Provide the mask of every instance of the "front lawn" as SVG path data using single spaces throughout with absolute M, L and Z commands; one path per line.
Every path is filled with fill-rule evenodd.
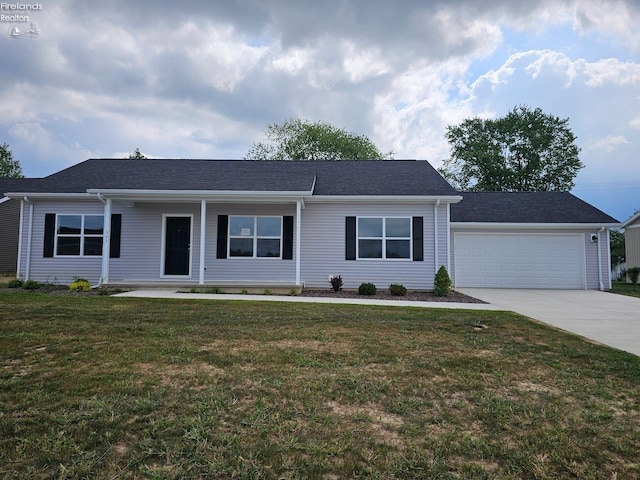
M 248 478 L 286 479 L 397 478 L 626 479 L 640 477 L 640 358 L 592 343 L 509 313 L 409 308 L 242 302 L 177 301 L 102 297 L 56 297 L 39 293 L 0 292 L 0 477 L 24 479 L 65 478 L 131 479 L 136 478 Z
M 619 294 L 636 297 L 640 298 L 640 286 L 634 286 L 633 284 L 624 282 L 614 281 L 612 283 L 612 287 L 611 292 L 614 293 Z

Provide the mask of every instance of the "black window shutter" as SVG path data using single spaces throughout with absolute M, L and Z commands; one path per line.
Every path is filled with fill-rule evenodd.
M 45 215 L 44 242 L 43 257 L 54 257 L 55 233 L 55 221 L 56 217 L 54 213 L 49 213 Z
M 221 259 L 227 258 L 227 246 L 228 224 L 228 215 L 218 215 L 217 247 L 216 258 Z
M 122 214 L 112 214 L 111 217 L 110 249 L 110 258 L 120 258 L 121 234 Z
M 345 243 L 346 247 L 345 252 L 345 260 L 356 260 L 356 217 L 346 217 L 345 232 Z
M 285 260 L 289 260 L 293 259 L 293 227 L 294 225 L 293 216 L 283 216 L 283 247 L 282 258 Z
M 412 220 L 413 242 L 413 261 L 424 261 L 424 246 L 423 223 L 423 217 L 413 217 Z

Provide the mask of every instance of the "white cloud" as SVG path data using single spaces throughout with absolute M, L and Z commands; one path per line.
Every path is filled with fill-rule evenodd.
M 601 150 L 607 152 L 611 152 L 617 149 L 620 145 L 631 144 L 624 136 L 620 135 L 609 135 L 605 137 L 597 139 L 589 146 L 590 149 L 597 150 Z

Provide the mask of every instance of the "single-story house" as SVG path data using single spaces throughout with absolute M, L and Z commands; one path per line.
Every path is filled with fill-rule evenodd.
M 628 268 L 636 267 L 640 267 L 640 212 L 638 212 L 620 226 L 624 229 L 625 241 L 625 252 L 626 264 Z
M 550 288 L 605 289 L 610 287 L 608 228 L 620 225 L 615 219 L 568 193 L 460 193 L 453 189 L 427 161 L 247 161 L 243 160 L 91 159 L 25 185 L 24 190 L 6 192 L 7 197 L 20 201 L 20 236 L 17 270 L 20 278 L 68 284 L 76 277 L 84 277 L 95 285 L 144 285 L 303 287 L 329 288 L 329 277 L 341 274 L 345 288 L 356 288 L 363 282 L 372 282 L 382 289 L 395 282 L 412 289 L 432 289 L 435 272 L 444 264 L 457 287 Z

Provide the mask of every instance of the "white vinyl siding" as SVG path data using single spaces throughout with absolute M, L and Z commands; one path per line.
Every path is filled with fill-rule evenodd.
M 362 282 L 372 282 L 380 289 L 386 289 L 392 283 L 402 283 L 406 288 L 429 290 L 433 289 L 434 265 L 434 240 L 433 205 L 425 204 L 396 204 L 370 203 L 366 204 L 322 203 L 306 202 L 306 208 L 302 210 L 301 255 L 301 278 L 306 287 L 321 288 L 330 288 L 329 277 L 333 275 L 342 275 L 345 288 L 357 288 Z M 345 220 L 347 216 L 364 217 L 423 217 L 424 261 L 389 261 L 381 259 L 345 260 Z M 441 223 L 446 224 L 446 210 L 442 210 Z M 446 229 L 444 225 L 438 229 L 446 236 Z M 442 253 L 446 251 L 445 245 L 441 246 Z

